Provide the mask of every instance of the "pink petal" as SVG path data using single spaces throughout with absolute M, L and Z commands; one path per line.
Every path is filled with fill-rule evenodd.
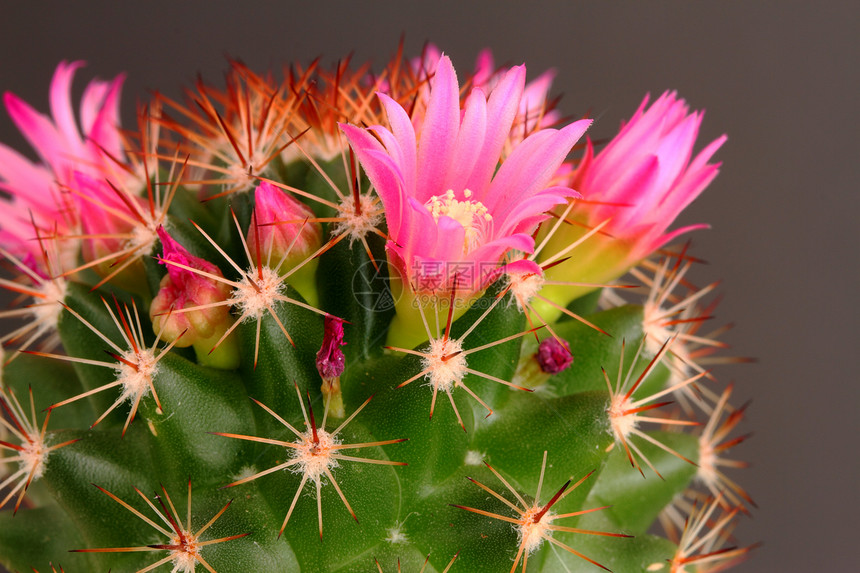
M 54 177 L 48 170 L 43 167 L 35 165 L 14 150 L 0 143 L 0 187 L 12 195 L 19 195 L 30 203 L 48 211 L 56 211 L 57 207 L 50 191 L 54 185 Z
M 436 258 L 443 260 L 457 262 L 463 258 L 465 239 L 465 230 L 461 224 L 455 220 L 447 216 L 441 215 L 436 223 L 438 238 L 434 247 L 430 254 Z
M 560 130 L 549 129 L 540 131 L 526 138 L 513 152 L 502 165 L 494 178 L 484 203 L 491 212 L 503 218 L 525 197 L 529 197 L 545 187 L 552 178 L 574 145 L 591 123 L 591 120 L 580 120 Z
M 481 153 L 486 132 L 487 120 L 487 103 L 483 91 L 479 89 L 474 89 L 467 98 L 462 121 L 460 126 L 452 166 L 442 187 L 445 191 L 451 189 L 458 193 L 466 189 L 473 191 L 468 185 L 468 181 L 473 171 Z
M 567 201 L 564 195 L 553 193 L 540 193 L 521 202 L 514 211 L 509 214 L 508 218 L 503 221 L 497 221 L 496 235 L 499 236 L 517 232 L 531 233 L 534 229 L 532 228 L 527 228 L 531 225 L 524 225 L 523 222 L 547 212 L 557 205 L 566 204 Z
M 483 146 L 480 151 L 480 155 L 469 180 L 465 183 L 465 187 L 473 191 L 477 200 L 484 202 L 484 198 L 489 191 L 491 178 L 497 167 L 503 146 L 510 133 L 511 127 L 518 111 L 525 81 L 525 66 L 518 66 L 508 71 L 491 93 L 487 105 L 487 120 Z
M 81 147 L 83 143 L 80 136 L 80 132 L 71 103 L 71 86 L 76 70 L 85 64 L 81 61 L 71 63 L 61 62 L 56 70 L 51 83 L 50 92 L 50 109 L 60 137 L 77 148 Z
M 417 167 L 416 146 L 416 137 L 412 122 L 405 110 L 397 103 L 389 97 L 383 94 L 378 95 L 385 109 L 388 119 L 392 129 L 392 133 L 398 144 L 397 150 L 399 157 L 395 158 L 395 163 L 399 166 L 404 182 L 404 189 L 411 194 L 416 187 L 416 171 Z M 392 150 L 391 146 L 386 142 L 386 149 Z M 383 132 L 385 128 L 380 128 L 377 133 Z
M 90 132 L 101 108 L 110 87 L 109 83 L 96 80 L 92 80 L 86 87 L 81 99 L 80 112 L 80 120 L 82 132 L 86 134 Z
M 397 167 L 376 139 L 366 131 L 350 125 L 341 124 L 340 127 L 362 165 L 364 170 L 382 201 L 386 212 L 386 219 L 390 236 L 399 242 L 398 238 L 404 221 L 405 213 L 405 194 L 402 188 L 403 179 Z
M 61 144 L 62 140 L 52 122 L 45 116 L 37 112 L 28 104 L 12 93 L 6 92 L 4 96 L 4 103 L 11 118 L 21 132 L 45 163 L 57 169 L 56 160 L 65 154 L 65 150 Z
M 90 129 L 83 133 L 98 147 L 94 151 L 94 156 L 100 157 L 102 149 L 114 157 L 123 158 L 123 144 L 118 129 L 120 123 L 119 112 L 119 103 L 124 75 L 120 75 L 112 82 L 98 113 Z
M 446 192 L 442 188 L 445 176 L 453 159 L 453 154 L 459 128 L 460 110 L 459 87 L 454 69 L 448 57 L 444 56 L 439 60 L 431 86 L 431 95 L 420 137 L 418 147 L 416 191 L 414 197 L 424 204 L 432 196 Z

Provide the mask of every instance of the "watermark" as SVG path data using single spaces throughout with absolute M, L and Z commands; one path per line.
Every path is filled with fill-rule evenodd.
M 481 289 L 481 285 L 485 285 L 489 279 L 498 273 L 500 266 L 499 262 L 485 261 L 417 261 L 413 264 L 410 281 L 415 292 L 440 294 L 454 290 L 463 293 L 471 293 Z
M 399 278 L 393 278 L 389 277 L 386 261 L 371 260 L 362 264 L 355 272 L 352 279 L 352 290 L 355 300 L 361 307 L 370 312 L 385 312 L 393 309 L 403 292 L 403 288 L 398 284 L 396 288 L 392 289 L 392 281 L 400 282 Z M 395 298 L 394 292 L 399 293 Z
M 447 311 L 452 305 L 452 301 L 450 295 L 434 294 L 417 294 L 410 303 L 413 308 L 433 309 L 437 311 Z M 490 297 L 485 297 L 477 295 L 466 297 L 453 299 L 453 309 L 469 309 L 473 308 L 477 309 L 484 310 L 495 304 L 495 300 Z

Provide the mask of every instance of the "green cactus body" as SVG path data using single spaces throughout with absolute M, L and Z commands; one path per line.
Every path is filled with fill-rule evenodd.
M 737 442 L 726 438 L 740 419 L 705 368 L 719 341 L 697 332 L 699 296 L 679 296 L 687 259 L 685 250 L 639 264 L 632 278 L 665 294 L 642 299 L 605 285 L 577 286 L 591 292 L 567 304 L 530 300 L 510 273 L 497 274 L 466 298 L 456 285 L 428 298 L 415 294 L 411 315 L 388 331 L 411 286 L 392 283 L 391 236 L 373 186 L 337 129 L 313 115 L 325 107 L 310 91 L 298 100 L 235 64 L 236 102 L 224 102 L 202 87 L 195 109 L 162 100 L 142 121 L 138 155 L 148 182 L 116 191 L 110 214 L 125 205 L 156 206 L 164 211 L 140 224 L 154 237 L 159 224 L 181 247 L 181 258 L 171 259 L 164 238 L 96 264 L 78 257 L 79 271 L 46 263 L 48 276 L 62 281 L 57 321 L 44 327 L 60 336 L 58 349 L 28 343 L 21 353 L 9 351 L 3 373 L 0 493 L 11 510 L 0 513 L 0 563 L 13 570 L 148 571 L 156 566 L 175 571 L 440 572 L 517 571 L 709 571 L 743 559 L 747 552 L 721 546 L 737 512 L 746 512 L 752 500 L 722 472 L 720 455 Z M 262 221 L 260 186 L 272 184 L 275 198 L 301 203 L 300 216 Z M 386 121 L 377 102 L 364 118 L 344 102 L 324 118 L 359 125 Z M 661 341 L 648 337 L 657 306 L 668 310 Z M 21 274 L 38 283 L 21 256 L 4 247 L 3 254 Z M 396 99 L 400 88 L 426 89 L 427 78 L 409 76 L 389 91 Z M 168 299 L 163 312 L 151 311 L 169 287 L 195 300 Z M 146 136 L 158 124 L 175 136 L 152 143 Z M 550 308 L 559 319 L 545 324 L 533 308 Z M 541 217 L 527 231 L 542 223 L 544 236 L 557 219 Z M 291 226 L 294 238 L 273 235 L 278 226 Z M 361 85 L 341 75 L 342 87 L 360 91 Z M 185 124 L 172 120 L 178 106 L 187 113 Z M 328 71 L 317 71 L 319 83 L 335 81 Z M 667 524 L 665 537 L 655 535 L 658 520 Z M 300 124 L 316 139 L 304 145 Z M 316 224 L 317 240 L 302 234 Z M 684 410 L 671 403 L 682 393 Z

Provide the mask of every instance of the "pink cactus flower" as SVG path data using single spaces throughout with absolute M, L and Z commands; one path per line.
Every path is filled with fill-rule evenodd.
M 633 116 L 596 157 L 589 141 L 584 158 L 573 174 L 571 184 L 586 200 L 574 203 L 567 217 L 577 225 L 562 225 L 549 240 L 541 254 L 541 261 L 550 260 L 577 242 L 582 242 L 566 255 L 569 259 L 547 270 L 546 276 L 554 285 L 547 285 L 541 293 L 563 307 L 592 288 L 581 283 L 601 284 L 616 279 L 638 262 L 679 235 L 704 225 L 689 226 L 671 231 L 667 230 L 682 210 L 698 196 L 717 175 L 720 164 L 707 163 L 726 140 L 725 134 L 710 143 L 694 157 L 692 153 L 704 112 L 689 113 L 688 105 L 673 92 L 666 92 L 649 107 L 647 95 Z M 541 315 L 547 320 L 553 320 L 559 311 L 546 307 Z M 563 285 L 560 281 L 577 281 L 578 285 Z
M 489 95 L 480 88 L 473 88 L 461 110 L 458 80 L 449 58 L 443 55 L 435 68 L 427 110 L 418 135 L 407 112 L 389 97 L 380 93 L 392 130 L 377 125 L 367 129 L 346 125 L 341 126 L 385 207 L 389 236 L 387 247 L 389 262 L 410 293 L 439 295 L 454 290 L 464 298 L 481 291 L 496 272 L 501 257 L 511 250 L 531 252 L 535 244 L 530 234 L 547 211 L 575 194 L 570 188 L 553 185 L 554 176 L 574 144 L 591 123 L 581 120 L 560 130 L 546 129 L 530 135 L 499 165 L 503 149 L 521 105 L 525 79 L 525 66 L 517 66 L 505 72 Z
M 649 99 L 647 95 L 633 116 L 595 158 L 590 143 L 584 160 L 574 175 L 572 186 L 583 194 L 588 202 L 581 207 L 587 213 L 588 221 L 594 224 L 610 219 L 603 231 L 630 244 L 630 259 L 637 261 L 679 235 L 701 226 L 690 226 L 668 232 L 668 228 L 684 208 L 692 202 L 717 175 L 720 165 L 707 163 L 726 140 L 725 134 L 712 142 L 690 160 L 704 112 L 689 113 L 688 105 L 673 92 L 666 92 L 646 110 Z
M 114 161 L 124 159 L 122 140 L 119 131 L 119 99 L 124 76 L 120 75 L 108 82 L 93 80 L 86 87 L 80 107 L 80 120 L 75 116 L 71 100 L 71 85 L 75 72 L 84 62 L 61 62 L 51 82 L 50 96 L 51 117 L 41 114 L 11 92 L 4 93 L 3 100 L 10 117 L 41 158 L 41 163 L 33 163 L 5 145 L 0 144 L 0 188 L 10 196 L 1 200 L 3 204 L 0 214 L 0 245 L 17 254 L 33 253 L 38 256 L 38 243 L 34 239 L 30 215 L 45 235 L 70 235 L 77 229 L 78 221 L 71 199 L 64 191 L 64 187 L 72 184 L 75 171 L 101 178 L 122 173 Z M 74 241 L 61 241 L 62 260 L 73 265 L 78 244 Z

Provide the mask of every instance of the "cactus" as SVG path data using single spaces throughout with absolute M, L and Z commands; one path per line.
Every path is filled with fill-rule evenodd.
M 687 274 L 697 261 L 668 229 L 677 215 L 718 173 L 711 159 L 724 137 L 691 154 L 702 117 L 671 92 L 641 106 L 613 140 L 598 151 L 584 135 L 590 120 L 566 123 L 548 96 L 551 75 L 526 83 L 524 67 L 496 68 L 488 52 L 459 80 L 449 59 L 430 46 L 414 60 L 398 55 L 383 68 L 294 64 L 281 82 L 232 60 L 225 88 L 199 82 L 179 101 L 160 94 L 139 108 L 136 130 L 119 129 L 120 79 L 90 82 L 76 118 L 69 88 L 78 63 L 60 65 L 51 86 L 51 118 L 8 93 L 5 107 L 40 156 L 36 163 L 0 145 L 0 178 L 5 192 L 0 251 L 11 274 L 1 285 L 27 299 L 3 316 L 23 321 L 7 336 L 0 402 L 0 506 L 0 562 L 11 570 L 116 571 L 446 571 L 718 571 L 747 558 L 750 547 L 736 547 L 730 531 L 754 503 L 734 478 L 730 450 L 745 438 L 733 435 L 745 412 L 728 404 L 732 388 L 719 386 L 711 366 L 744 360 L 724 355 L 723 328 L 709 329 L 715 284 L 698 289 Z

